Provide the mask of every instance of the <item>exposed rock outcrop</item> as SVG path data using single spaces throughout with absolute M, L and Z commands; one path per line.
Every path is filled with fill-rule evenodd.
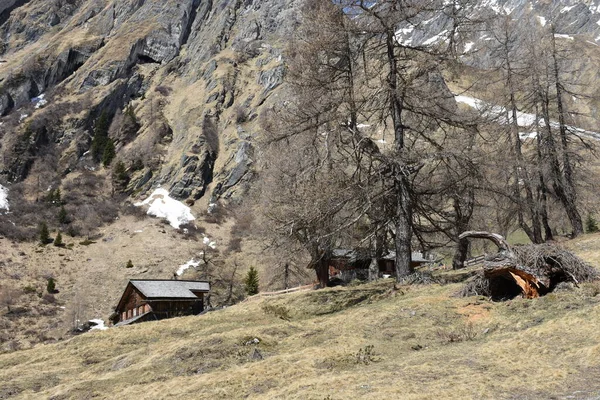
M 137 111 L 139 126 L 135 134 L 125 139 L 115 136 L 118 157 L 130 162 L 144 160 L 128 185 L 131 190 L 142 191 L 157 183 L 164 185 L 178 198 L 197 199 L 210 192 L 212 201 L 234 198 L 244 191 L 253 174 L 255 137 L 259 135 L 258 115 L 285 83 L 284 47 L 287 37 L 294 34 L 299 22 L 299 0 L 36 0 L 0 0 L 0 37 L 5 42 L 0 63 L 0 115 L 13 121 L 1 129 L 2 170 L 13 180 L 25 179 L 40 143 L 17 151 L 15 136 L 24 135 L 25 125 L 40 119 L 43 113 L 30 102 L 32 98 L 44 93 L 48 102 L 44 109 L 45 115 L 57 115 L 47 143 L 60 143 L 61 171 L 71 172 L 88 165 L 81 160 L 89 148 L 95 120 L 104 112 L 111 115 L 129 105 Z M 600 34 L 600 9 L 598 1 L 534 2 L 519 0 L 499 0 L 473 4 L 473 16 L 509 14 L 512 18 L 539 17 L 539 24 L 553 22 L 561 34 L 577 34 L 593 42 Z M 399 27 L 398 39 L 416 45 L 431 41 L 449 29 L 450 15 L 414 22 L 414 27 Z M 472 42 L 460 57 L 463 62 L 483 65 L 490 60 L 477 50 L 485 46 L 486 38 L 476 32 L 465 32 L 464 42 Z M 426 73 L 426 85 L 436 85 L 441 76 L 438 70 Z M 455 103 L 449 102 L 439 107 L 450 107 Z M 18 154 L 29 154 L 20 161 Z M 210 120 L 210 130 L 206 124 L 207 115 Z M 20 114 L 28 116 L 20 122 Z M 439 90 L 449 90 L 443 84 Z
M 64 95 L 68 95 L 70 104 L 86 104 L 83 117 L 62 119 L 62 130 L 73 133 L 60 140 L 74 140 L 63 145 L 71 150 L 61 158 L 68 172 L 76 170 L 80 157 L 85 153 L 94 122 L 103 111 L 110 115 L 134 101 L 141 115 L 139 134 L 118 148 L 128 152 L 137 146 L 154 146 L 157 154 L 165 150 L 167 157 L 158 157 L 160 164 L 154 162 L 129 183 L 138 190 L 157 181 L 169 185 L 174 197 L 198 199 L 214 184 L 213 197 L 228 196 L 237 184 L 248 177 L 252 148 L 251 140 L 238 138 L 233 124 L 237 117 L 233 107 L 239 97 L 244 99 L 244 114 L 256 116 L 257 105 L 283 82 L 284 69 L 281 63 L 281 51 L 264 43 L 269 37 L 281 37 L 293 30 L 297 13 L 294 0 L 262 1 L 165 1 L 161 0 L 41 1 L 36 4 L 18 0 L 2 2 L 0 8 L 6 18 L 0 30 L 7 43 L 5 51 L 12 61 L 0 65 L 0 115 L 8 115 L 14 110 L 31 106 L 31 98 L 49 92 L 48 114 L 59 108 Z M 19 146 L 4 146 L 11 162 L 3 167 L 12 181 L 25 178 L 39 145 Z M 195 95 L 189 95 L 175 112 L 168 104 L 179 95 L 170 88 L 192 87 L 197 82 L 205 82 L 205 89 Z M 264 95 L 254 100 L 254 88 L 245 86 L 251 76 Z M 164 96 L 159 100 L 144 101 L 147 91 L 156 89 Z M 169 127 L 170 133 L 153 140 L 163 125 Z M 211 128 L 206 130 L 205 115 L 212 115 Z M 36 120 L 38 113 L 32 109 L 30 118 Z M 53 98 L 54 91 L 60 92 L 60 98 Z M 52 41 L 52 47 L 42 44 Z

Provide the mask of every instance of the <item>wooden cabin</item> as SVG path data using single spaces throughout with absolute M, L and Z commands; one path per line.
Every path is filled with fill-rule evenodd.
M 329 263 L 329 274 L 330 280 L 339 280 L 343 282 L 348 283 L 354 280 L 367 280 L 369 275 L 369 269 L 372 259 L 368 251 L 362 250 L 335 249 L 332 253 L 332 257 Z M 396 253 L 392 251 L 377 260 L 379 277 L 395 276 L 395 259 Z M 413 252 L 411 255 L 411 268 L 417 268 L 431 263 L 435 260 L 426 258 L 421 252 Z
M 395 276 L 395 264 L 396 252 L 392 251 L 380 259 L 378 260 L 380 276 L 386 275 Z M 416 269 L 435 262 L 434 258 L 427 257 L 421 252 L 416 251 L 411 253 L 411 260 L 410 265 L 412 269 Z
M 210 283 L 202 281 L 144 279 L 146 280 L 130 280 L 127 285 L 115 309 L 113 323 L 118 326 L 151 320 L 156 320 L 180 316 L 200 314 L 204 309 L 204 295 L 210 291 Z
M 356 250 L 342 249 L 333 249 L 329 264 L 329 280 L 340 280 L 347 283 L 356 280 L 368 280 L 368 271 L 371 259 L 367 251 L 360 249 Z

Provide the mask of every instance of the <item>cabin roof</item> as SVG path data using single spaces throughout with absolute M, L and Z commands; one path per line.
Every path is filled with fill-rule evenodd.
M 368 250 L 364 249 L 333 249 L 332 252 L 332 259 L 345 259 L 350 262 L 354 262 L 360 260 L 367 260 L 371 258 Z
M 350 262 L 354 262 L 358 260 L 364 260 L 369 259 L 372 257 L 367 250 L 361 249 L 357 251 L 350 249 L 334 249 L 332 252 L 332 258 L 337 259 L 345 259 Z M 422 252 L 415 251 L 411 253 L 411 261 L 417 263 L 428 263 L 434 260 L 425 258 Z M 395 260 L 396 255 L 396 251 L 391 251 L 386 255 L 380 258 L 386 260 Z
M 421 252 L 416 251 L 411 253 L 411 261 L 415 263 L 429 263 L 433 261 L 433 259 L 429 259 L 425 258 L 422 252 Z M 395 251 L 391 251 L 386 255 L 382 258 L 386 260 L 395 260 L 396 256 L 396 252 Z
M 210 289 L 210 283 L 202 281 L 167 280 L 166 280 L 130 280 L 129 282 L 147 298 L 166 298 L 189 299 L 196 299 L 197 297 L 193 292 L 208 292 Z

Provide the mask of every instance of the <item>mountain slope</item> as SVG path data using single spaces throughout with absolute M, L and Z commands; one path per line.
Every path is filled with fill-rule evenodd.
M 0 274 L 0 286 L 27 290 L 24 318 L 6 327 L 26 344 L 65 336 L 64 324 L 73 325 L 66 313 L 78 308 L 77 293 L 85 293 L 92 306 L 83 318 L 106 317 L 126 278 L 137 272 L 122 268 L 130 258 L 145 278 L 170 278 L 180 265 L 198 255 L 204 245 L 147 219 L 144 223 L 124 215 L 130 204 L 146 198 L 146 194 L 160 186 L 191 207 L 199 229 L 206 229 L 209 217 L 220 226 L 208 228 L 207 235 L 217 238 L 219 250 L 243 239 L 243 251 L 253 247 L 247 261 L 267 270 L 246 223 L 233 239 L 233 219 L 224 223 L 217 214 L 207 215 L 207 210 L 222 210 L 243 201 L 249 188 L 260 178 L 255 168 L 261 154 L 257 144 L 262 135 L 261 120 L 273 104 L 285 102 L 285 52 L 289 36 L 294 34 L 299 22 L 300 0 L 0 0 L 0 182 L 8 187 L 10 211 L 0 213 L 0 229 L 5 266 Z M 540 25 L 556 20 L 560 41 L 583 56 L 573 66 L 576 83 L 595 93 L 600 81 L 595 61 L 600 60 L 600 48 L 595 40 L 600 34 L 598 2 L 498 1 L 475 2 L 474 15 L 536 17 Z M 465 35 L 454 81 L 448 84 L 458 95 L 472 86 L 477 67 L 486 66 L 485 37 L 478 30 Z M 400 27 L 398 38 L 414 44 L 441 42 L 448 19 L 415 21 L 415 27 Z M 34 245 L 41 221 L 74 236 L 66 241 L 75 245 L 72 258 L 66 250 Z M 107 137 L 115 144 L 116 159 L 104 166 L 94 151 L 94 139 L 104 116 L 108 121 Z M 41 303 L 46 279 L 51 273 L 61 286 L 56 305 Z M 599 111 L 596 99 L 577 109 L 592 116 L 575 125 L 592 131 Z M 70 220 L 67 225 L 57 221 L 58 203 L 48 198 L 58 189 L 62 190 L 64 206 Z M 491 93 L 473 93 L 493 105 L 494 87 L 483 81 Z M 100 242 L 89 247 L 78 245 L 88 237 Z M 121 161 L 125 170 L 116 173 Z M 570 107 L 575 99 L 565 99 Z M 5 343 L 16 337 L 2 338 Z M 233 256 L 226 261 L 236 264 Z
M 389 281 L 348 288 L 339 288 L 260 299 L 255 298 L 227 309 L 200 316 L 179 318 L 86 334 L 65 342 L 0 356 L 0 395 L 12 398 L 123 398 L 293 398 L 304 399 L 399 398 L 414 399 L 435 398 L 590 398 L 600 395 L 599 334 L 596 325 L 600 310 L 597 284 L 585 284 L 578 290 L 557 292 L 534 300 L 517 299 L 503 303 L 494 303 L 481 298 L 458 298 L 450 296 L 459 288 L 459 284 L 402 287 L 394 292 Z
M 141 126 L 132 138 L 112 135 L 119 155 L 128 163 L 139 158 L 144 165 L 136 170 L 129 189 L 148 188 L 158 181 L 179 198 L 200 198 L 214 179 L 217 187 L 212 193 L 215 201 L 245 177 L 252 157 L 251 140 L 257 108 L 282 81 L 283 74 L 278 39 L 294 28 L 293 7 L 287 2 L 249 2 L 149 1 L 78 1 L 70 2 L 38 0 L 24 3 L 12 10 L 2 28 L 6 44 L 0 69 L 0 114 L 8 116 L 1 128 L 5 154 L 4 172 L 10 182 L 26 179 L 43 147 L 57 143 L 61 156 L 55 169 L 68 172 L 83 168 L 91 142 L 90 133 L 97 118 L 104 112 L 111 118 L 127 106 L 132 106 Z M 25 152 L 15 142 L 15 137 L 28 130 L 35 134 Z M 45 106 L 35 108 L 30 99 L 45 95 Z
M 261 109 L 266 108 L 283 79 L 282 38 L 295 28 L 295 1 L 163 1 L 19 0 L 0 3 L 0 159 L 1 183 L 7 187 L 10 210 L 0 212 L 1 250 L 5 267 L 0 272 L 0 288 L 17 291 L 16 312 L 3 313 L 2 349 L 26 347 L 32 343 L 64 337 L 77 319 L 107 318 L 127 277 L 171 278 L 178 267 L 203 253 L 202 231 L 218 241 L 216 252 L 226 253 L 235 217 L 223 218 L 221 209 L 208 216 L 219 200 L 239 202 L 254 175 L 254 153 Z M 196 219 L 188 234 L 151 219 L 143 220 L 131 204 L 144 199 L 157 185 L 166 189 L 177 199 L 186 201 Z M 107 137 L 115 143 L 116 159 L 105 168 L 94 154 L 94 138 L 104 117 L 109 122 Z M 62 229 L 64 241 L 74 248 L 38 247 L 37 229 L 43 221 L 53 231 Z M 45 282 L 50 275 L 56 279 L 61 293 L 45 299 Z M 56 221 L 61 204 L 65 207 L 67 223 Z M 86 305 L 78 318 L 71 318 L 82 300 Z M 49 200 L 58 188 L 62 194 L 61 201 Z M 130 258 L 136 267 L 133 271 L 123 268 Z M 125 170 L 116 175 L 115 168 L 122 162 Z M 89 239 L 99 242 L 88 246 L 79 245 Z M 238 262 L 235 256 L 221 262 Z

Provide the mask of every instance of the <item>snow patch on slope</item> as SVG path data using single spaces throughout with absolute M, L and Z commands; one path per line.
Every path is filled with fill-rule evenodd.
M 557 38 L 570 40 L 574 40 L 574 37 L 571 36 L 566 34 L 554 34 L 554 37 Z
M 546 25 L 547 21 L 545 17 L 541 16 L 537 16 L 537 17 L 539 21 L 541 26 L 544 27 Z
M 36 109 L 38 109 L 44 106 L 48 103 L 46 99 L 45 98 L 45 94 L 40 94 L 40 95 L 31 99 L 31 101 L 35 106 Z
M 95 324 L 89 329 L 92 330 L 106 330 L 109 328 L 105 326 L 105 322 L 101 319 L 92 319 L 88 321 L 93 324 Z
M 191 260 L 184 264 L 180 265 L 176 273 L 177 276 L 181 276 L 186 270 L 192 267 L 198 267 L 200 263 L 200 261 L 196 261 L 195 259 L 191 259 Z
M 443 40 L 445 40 L 445 36 L 448 32 L 449 31 L 445 30 L 423 42 L 423 45 L 427 46 L 430 45 L 435 44 Z
M 171 226 L 177 229 L 182 225 L 196 219 L 191 213 L 191 209 L 184 204 L 170 197 L 168 191 L 162 188 L 157 188 L 146 200 L 133 204 L 136 206 L 149 206 L 147 214 L 160 218 L 166 218 Z
M 488 104 L 481 100 L 467 96 L 461 95 L 455 96 L 456 102 L 465 104 L 479 111 L 484 117 L 493 118 L 500 124 L 508 124 L 512 123 L 512 118 L 504 107 Z M 536 120 L 535 114 L 517 112 L 517 126 L 527 128 L 534 128 L 537 124 L 544 125 L 543 119 Z M 572 126 L 567 126 L 567 130 L 576 135 L 596 140 L 600 140 L 600 133 Z M 531 139 L 537 137 L 537 132 L 533 131 L 531 132 L 519 132 L 520 139 Z M 550 124 L 552 128 L 559 128 L 559 123 L 551 120 Z
M 205 236 L 203 239 L 203 244 L 204 244 L 213 249 L 216 249 L 216 242 L 211 240 L 209 237 Z
M 414 30 L 414 26 L 409 26 L 398 30 L 395 34 L 396 39 L 399 44 L 409 46 L 412 44 L 412 34 Z
M 8 193 L 8 189 L 0 184 L 0 210 L 4 210 L 8 211 L 9 210 Z

